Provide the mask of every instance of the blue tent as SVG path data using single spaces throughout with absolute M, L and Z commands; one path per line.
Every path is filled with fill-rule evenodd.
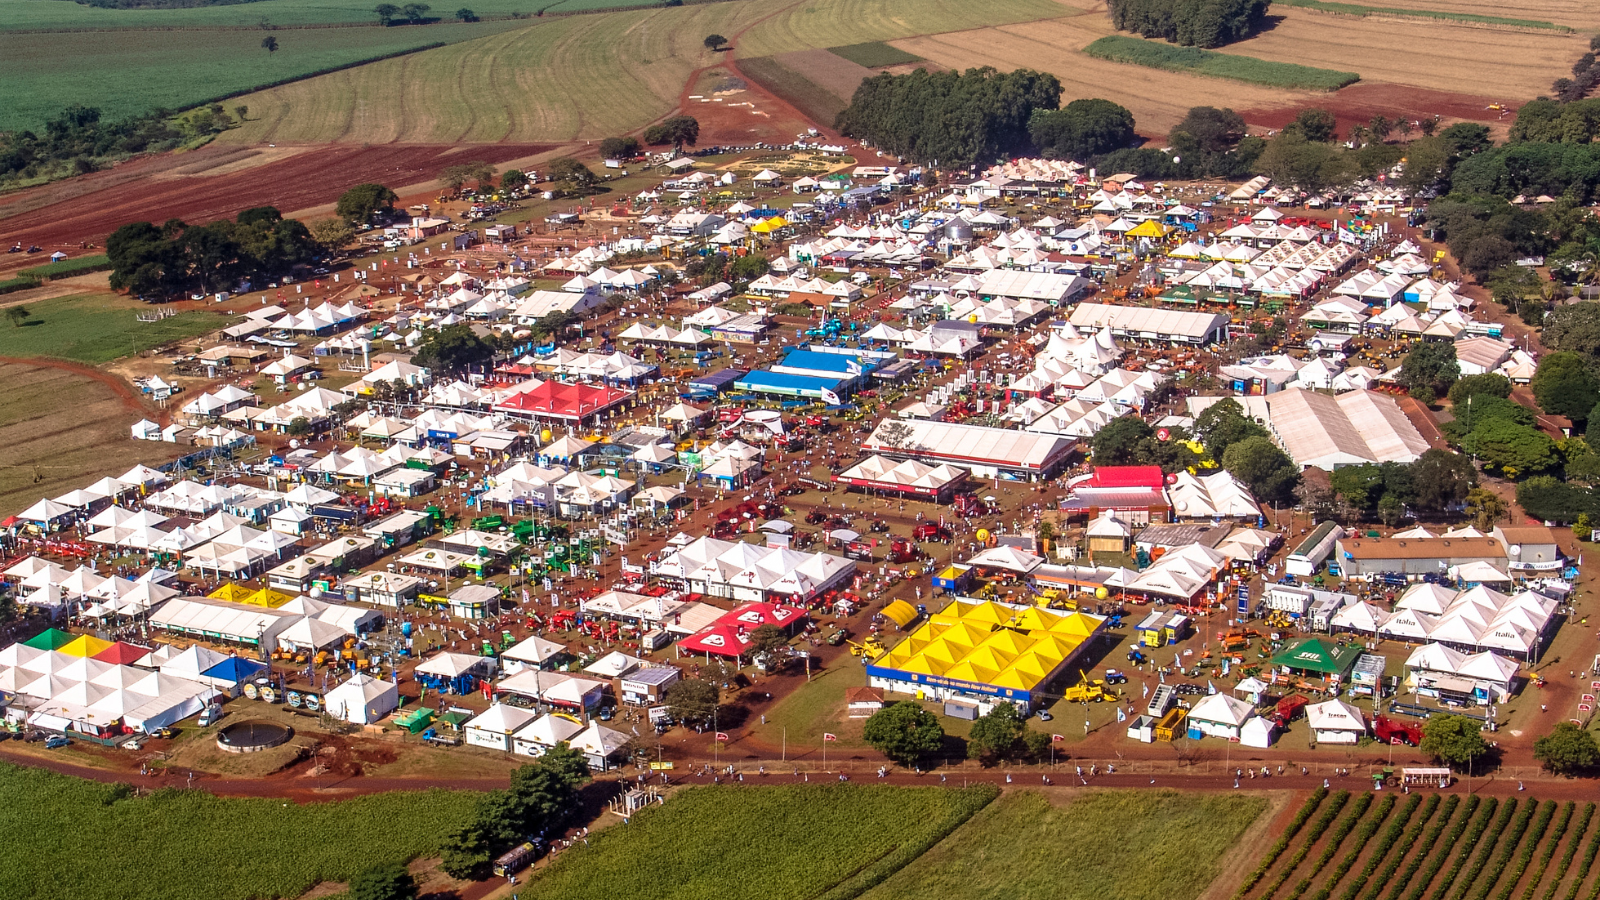
M 267 666 L 259 662 L 238 657 L 232 657 L 204 671 L 202 677 L 211 678 L 237 685 L 241 684 L 268 670 Z

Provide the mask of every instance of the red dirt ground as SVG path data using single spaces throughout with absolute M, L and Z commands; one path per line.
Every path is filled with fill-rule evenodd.
M 553 145 L 506 144 L 442 145 L 391 144 L 370 146 L 338 145 L 259 147 L 206 147 L 192 153 L 146 157 L 80 178 L 19 192 L 0 201 L 0 241 L 42 245 L 47 250 L 76 247 L 85 240 L 101 245 L 110 232 L 125 222 L 144 220 L 158 222 L 174 217 L 201 223 L 229 217 L 248 207 L 271 204 L 283 210 L 296 210 L 331 202 L 346 188 L 368 181 L 407 186 L 433 177 L 448 164 L 479 160 L 496 164 L 546 151 Z
M 1508 129 L 1515 116 L 1515 107 L 1509 107 L 1505 112 L 1487 109 L 1495 100 L 1468 94 L 1445 92 L 1385 83 L 1356 83 L 1312 104 L 1334 112 L 1339 131 L 1344 134 L 1351 125 L 1367 123 L 1375 115 L 1416 120 L 1437 115 L 1448 122 L 1452 120 L 1468 120 Z M 1291 106 L 1257 108 L 1237 110 L 1248 124 L 1261 128 L 1279 129 L 1295 118 L 1303 105 L 1298 104 Z

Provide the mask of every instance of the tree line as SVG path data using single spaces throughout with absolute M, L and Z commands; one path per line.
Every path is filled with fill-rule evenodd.
M 910 160 L 950 168 L 966 168 L 1022 152 L 1032 146 L 1029 125 L 1035 110 L 1057 110 L 1062 89 L 1055 76 L 1026 69 L 1003 73 L 987 66 L 960 72 L 931 73 L 920 69 L 904 75 L 881 74 L 863 81 L 835 123 L 841 132 L 867 141 L 879 149 Z
M 1264 23 L 1271 0 L 1108 0 L 1108 11 L 1113 24 L 1118 30 L 1137 33 L 1146 38 L 1158 38 L 1185 46 L 1214 48 L 1246 38 Z
M 326 250 L 299 220 L 285 219 L 276 208 L 265 206 L 245 210 L 233 221 L 223 220 L 205 225 L 190 225 L 174 218 L 158 226 L 148 221 L 122 225 L 107 238 L 106 251 L 112 266 L 110 285 L 114 290 L 126 290 L 145 299 L 160 300 L 190 292 L 206 293 L 230 289 L 239 281 L 275 277 L 289 272 L 294 266 L 308 264 Z

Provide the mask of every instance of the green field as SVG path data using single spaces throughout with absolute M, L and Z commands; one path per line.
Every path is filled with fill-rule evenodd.
M 694 787 L 674 795 L 665 805 L 645 810 L 626 824 L 611 827 L 590 838 L 592 845 L 567 851 L 517 892 L 525 900 L 838 900 L 856 896 L 925 852 L 999 794 L 992 785 L 961 789 L 860 786 L 836 783 L 763 787 Z
M 139 31 L 116 34 L 84 32 L 40 34 L 0 33 L 0 84 L 6 85 L 6 102 L 0 105 L 0 129 L 37 128 L 72 103 L 98 107 L 112 120 L 158 108 L 180 109 L 225 95 L 442 42 L 451 43 L 527 27 L 527 23 L 505 21 L 406 28 L 356 27 L 273 31 L 281 49 L 272 54 L 261 48 L 264 32 L 257 30 L 219 30 Z M 30 3 L 77 7 L 68 0 L 24 0 Z M 217 8 L 243 9 L 260 4 Z
M 733 47 L 740 59 L 783 52 L 1057 17 L 1070 10 L 1051 0 L 999 0 L 976 7 L 956 0 L 820 0 L 796 6 L 789 0 L 743 0 L 545 20 L 518 30 L 285 85 L 231 101 L 249 105 L 251 121 L 219 137 L 226 142 L 300 141 L 423 142 L 521 141 L 544 142 L 599 138 L 636 130 L 672 110 L 693 71 L 715 63 L 721 56 L 705 50 L 703 39 L 711 33 L 733 35 L 752 25 Z
M 847 60 L 868 68 L 874 68 L 908 64 L 923 61 L 923 58 L 879 41 L 826 48 L 831 52 Z
M 782 64 L 776 57 L 758 57 L 740 60 L 740 72 L 791 104 L 810 120 L 830 126 L 847 105 L 848 100 L 806 78 L 802 73 Z
M 863 896 L 865 900 L 1010 900 L 1014 898 L 1049 898 L 1059 900 L 1193 900 L 1216 878 L 1221 858 L 1268 806 L 1265 799 L 1247 795 L 1204 793 L 1103 791 L 1080 794 L 1058 804 L 1035 792 L 1008 793 L 978 813 L 942 843 Z
M 247 900 L 254 898 L 299 896 L 320 881 L 341 881 L 375 863 L 406 860 L 433 853 L 444 833 L 468 817 L 479 795 L 468 792 L 387 793 L 345 801 L 298 805 L 271 799 L 223 799 L 198 791 L 168 790 L 143 798 L 125 798 L 118 787 L 5 764 L 0 767 L 0 802 L 8 812 L 0 821 L 0 838 L 7 850 L 0 858 L 0 896 L 41 900 Z
M 1264 60 L 1251 57 L 1172 45 L 1167 43 L 1117 35 L 1102 37 L 1083 48 L 1084 53 L 1101 59 L 1173 71 L 1185 72 L 1280 88 L 1333 91 L 1359 81 L 1359 74 Z
M 1277 0 L 1284 5 L 1344 15 L 1363 17 L 1377 15 L 1384 16 L 1415 17 L 1467 23 L 1553 31 L 1570 34 L 1574 28 L 1546 21 L 1510 18 L 1475 14 L 1416 9 L 1380 7 L 1323 0 Z
M 376 23 L 373 0 L 270 0 L 193 8 L 120 10 L 96 8 L 67 0 L 0 0 L 0 31 L 55 29 L 119 29 L 193 27 L 218 28 L 233 27 L 256 28 L 263 19 L 275 26 L 290 26 Z M 537 16 L 541 11 L 557 13 L 651 5 L 647 0 L 466 0 L 460 5 L 435 5 L 428 15 L 452 17 L 455 10 L 466 7 L 484 19 L 517 15 Z M 409 26 L 392 30 L 428 30 L 435 26 L 416 28 Z
M 24 304 L 32 316 L 21 327 L 14 327 L 8 320 L 0 326 L 0 355 L 19 357 L 54 357 L 99 364 L 178 340 L 200 336 L 230 324 L 230 317 L 211 312 L 189 311 L 155 322 L 137 322 L 136 311 L 154 309 L 136 300 L 112 294 L 84 294 L 53 298 Z
M 20 275 L 44 279 L 58 278 L 109 270 L 111 265 L 107 256 L 103 254 L 86 256 L 67 259 L 21 270 Z

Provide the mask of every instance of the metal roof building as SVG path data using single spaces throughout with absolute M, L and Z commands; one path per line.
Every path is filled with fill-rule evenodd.
M 976 477 L 989 477 L 1001 471 L 1034 477 L 1050 477 L 1064 465 L 1076 442 L 1069 438 L 1055 435 L 917 419 L 900 420 L 890 419 L 880 424 L 862 445 L 864 450 L 896 458 L 911 458 L 934 463 L 946 462 L 968 467 Z M 906 427 L 910 431 L 904 439 L 891 442 L 884 439 L 885 429 L 892 426 L 896 431 Z
M 1230 319 L 1225 314 L 1089 303 L 1081 303 L 1073 310 L 1069 322 L 1081 332 L 1109 327 L 1114 336 L 1135 339 L 1157 340 L 1176 343 L 1203 344 L 1224 339 Z
M 1331 470 L 1339 466 L 1387 462 L 1411 463 L 1430 448 L 1427 442 L 1392 397 L 1370 391 L 1352 391 L 1333 397 L 1305 390 L 1287 390 L 1267 396 L 1235 397 L 1249 416 L 1266 426 L 1276 441 L 1297 464 Z M 1191 400 L 1191 408 L 1201 405 Z

